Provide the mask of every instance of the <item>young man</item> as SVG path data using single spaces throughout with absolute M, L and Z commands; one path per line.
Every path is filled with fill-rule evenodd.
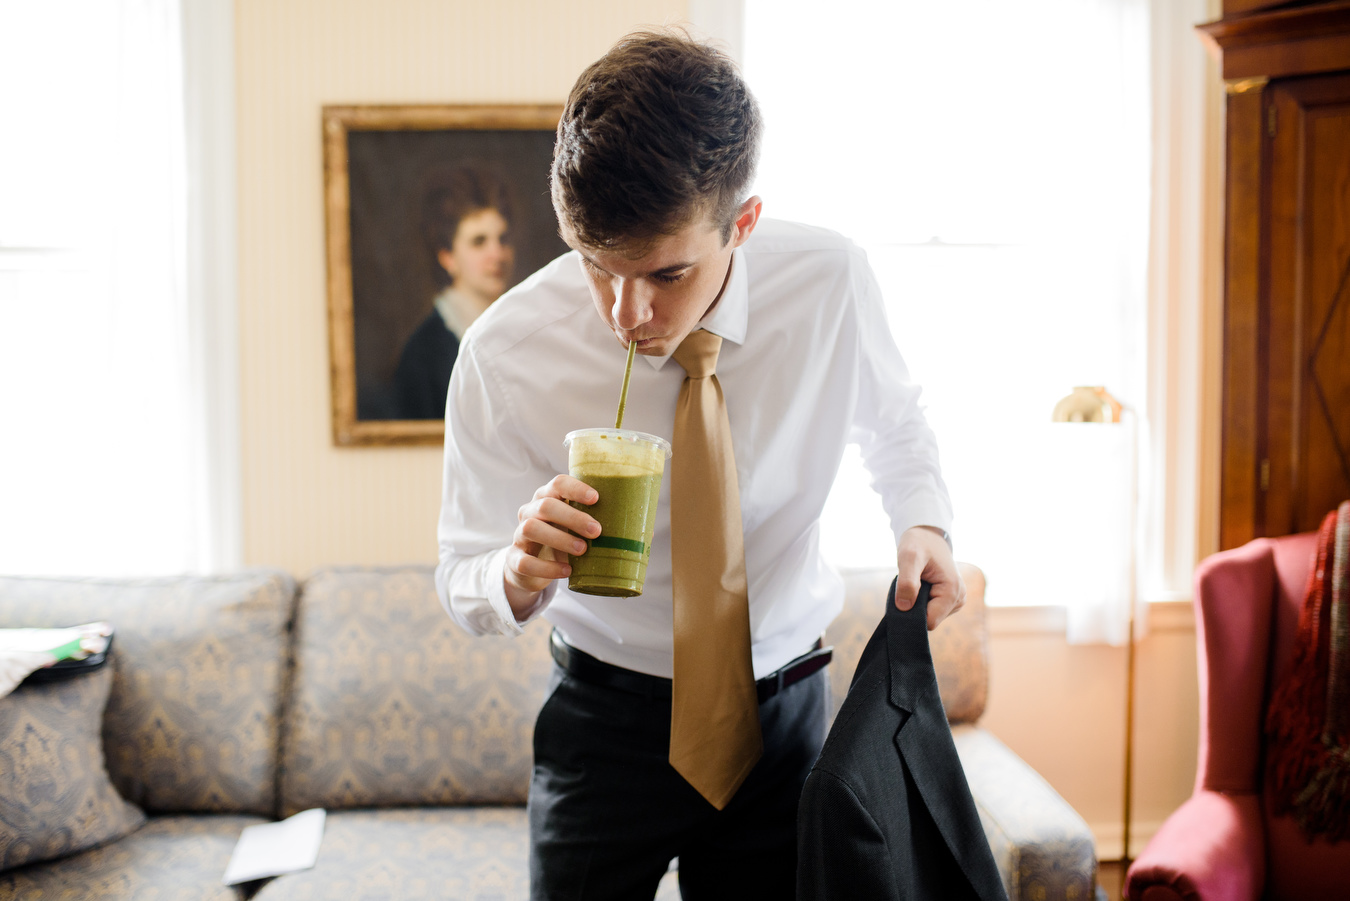
M 530 804 L 532 898 L 650 898 L 670 859 L 678 857 L 683 898 L 786 898 L 794 892 L 796 800 L 825 735 L 826 690 L 813 648 L 842 605 L 842 584 L 819 556 L 819 517 L 847 442 L 858 441 L 898 537 L 898 607 L 910 609 L 922 579 L 933 583 L 929 628 L 962 604 L 965 594 L 945 537 L 951 514 L 934 441 L 885 320 L 877 285 L 862 253 L 846 239 L 822 230 L 761 219 L 761 198 L 749 195 L 762 129 L 756 104 L 731 62 L 713 50 L 676 34 L 636 34 L 623 40 L 579 77 L 559 124 L 552 174 L 553 199 L 563 239 L 573 248 L 493 305 L 465 338 L 450 388 L 437 588 L 452 618 L 475 634 L 515 634 L 541 614 L 553 625 L 558 669 L 537 722 Z M 624 426 L 675 439 L 674 460 L 664 482 L 644 594 L 627 600 L 570 593 L 568 555 L 582 553 L 600 526 L 584 509 L 598 498 L 594 489 L 567 475 L 566 432 L 612 423 L 628 343 L 637 342 Z M 681 437 L 687 394 L 713 379 L 689 356 L 694 345 L 713 354 L 716 384 L 699 416 L 728 430 L 730 445 Z M 675 464 L 698 456 L 720 461 L 729 486 L 711 493 Z M 709 558 L 692 559 L 687 549 L 727 529 Z M 747 698 L 752 708 L 695 722 L 704 713 Z M 706 625 L 703 594 L 728 617 Z

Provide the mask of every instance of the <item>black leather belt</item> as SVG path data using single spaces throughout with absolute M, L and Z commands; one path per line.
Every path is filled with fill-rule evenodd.
M 581 681 L 653 698 L 670 699 L 672 695 L 672 680 L 630 670 L 606 663 L 567 644 L 555 629 L 550 640 L 552 656 L 559 666 Z M 822 647 L 819 639 L 814 649 L 790 662 L 776 672 L 758 680 L 756 684 L 758 700 L 761 704 L 793 684 L 823 668 L 831 661 L 833 647 Z

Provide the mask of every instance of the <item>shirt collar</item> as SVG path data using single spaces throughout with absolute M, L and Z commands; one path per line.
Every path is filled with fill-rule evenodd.
M 731 273 L 720 300 L 711 312 L 705 315 L 695 327 L 705 329 L 737 345 L 744 343 L 748 326 L 748 278 L 742 248 L 736 248 L 732 253 Z M 673 355 L 673 351 L 664 357 L 644 357 L 654 370 L 660 370 Z

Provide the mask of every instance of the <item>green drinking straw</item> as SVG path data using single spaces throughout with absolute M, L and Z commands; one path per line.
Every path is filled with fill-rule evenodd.
M 617 413 L 615 429 L 621 429 L 626 404 L 626 400 L 637 341 L 629 341 L 626 366 Z

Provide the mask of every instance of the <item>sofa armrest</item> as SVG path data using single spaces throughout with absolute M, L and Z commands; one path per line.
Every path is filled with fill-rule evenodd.
M 1041 899 L 1048 901 L 1096 898 L 1097 862 L 1093 835 L 1085 822 L 1042 777 L 990 733 L 975 725 L 953 726 L 953 736 L 978 811 L 1010 900 Z
M 1202 789 L 1171 814 L 1127 872 L 1125 896 L 1133 901 L 1169 901 L 1173 899 L 1241 901 L 1260 898 L 1265 880 L 1265 842 L 1259 798 L 1253 794 L 1227 794 Z

